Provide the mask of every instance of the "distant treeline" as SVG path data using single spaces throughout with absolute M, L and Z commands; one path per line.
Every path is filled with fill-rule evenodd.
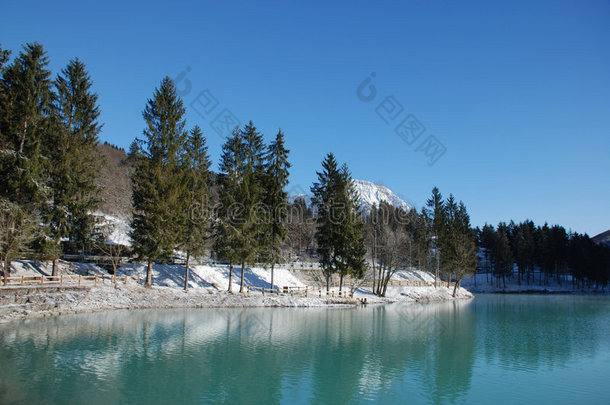
M 484 271 L 489 271 L 495 278 L 495 282 L 505 284 L 507 278 L 515 277 L 519 283 L 545 285 L 554 280 L 560 284 L 570 283 L 574 288 L 607 286 L 610 276 L 610 247 L 595 243 L 588 235 L 569 232 L 562 226 L 556 225 L 550 226 L 546 223 L 542 226 L 536 226 L 533 221 L 528 220 L 517 224 L 512 221 L 508 223 L 501 222 L 495 227 L 487 224 L 481 229 L 477 229 L 478 244 L 484 256 L 479 267 Z

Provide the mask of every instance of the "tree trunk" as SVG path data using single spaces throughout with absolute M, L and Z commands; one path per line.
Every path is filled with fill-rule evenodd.
M 328 273 L 327 271 L 325 275 L 326 277 L 326 287 L 327 293 L 329 292 L 330 278 L 330 271 L 328 271 Z
M 231 293 L 232 293 L 232 283 L 233 265 L 233 261 L 230 261 L 229 275 L 229 279 L 228 292 Z
M 376 295 L 381 295 L 381 284 L 383 279 L 382 276 L 382 269 L 383 267 L 381 263 L 378 266 L 378 283 Z
M 343 272 L 340 272 L 340 281 L 339 292 L 343 291 L 342 290 L 343 279 L 344 275 Z
M 271 266 L 271 288 L 273 291 L 274 287 L 274 263 L 272 263 Z
M 56 276 L 57 274 L 57 259 L 53 259 L 52 262 L 52 276 Z
M 185 270 L 185 281 L 184 290 L 187 291 L 188 291 L 189 278 L 189 269 L 190 255 L 187 251 L 186 263 Z
M 243 294 L 244 280 L 245 266 L 245 262 L 242 262 L 241 265 L 241 269 L 240 284 L 240 288 L 239 292 Z
M 390 270 L 388 270 L 388 272 L 386 276 L 384 277 L 383 284 L 380 296 L 385 297 L 387 292 L 387 287 L 389 283 L 391 276 L 390 274 Z
M 147 267 L 147 271 L 146 278 L 145 287 L 152 287 L 152 260 L 149 259 Z
M 4 284 L 5 286 L 8 285 L 8 281 L 7 279 L 10 275 L 11 260 L 10 259 L 8 253 L 5 257 L 4 262 Z
M 454 287 L 452 296 L 455 298 L 457 289 L 460 281 L 460 279 L 456 279 L 456 281 Z
M 372 291 L 374 295 L 375 293 L 375 257 L 373 257 L 373 289 L 370 291 Z

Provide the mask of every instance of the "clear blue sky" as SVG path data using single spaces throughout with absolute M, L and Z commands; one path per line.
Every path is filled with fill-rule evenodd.
M 213 128 L 213 118 L 226 108 L 241 122 L 252 120 L 270 139 L 280 127 L 285 131 L 292 161 L 291 190 L 308 190 L 324 155 L 331 150 L 352 169 L 354 177 L 384 184 L 419 209 L 435 184 L 445 194 L 452 193 L 467 204 L 474 225 L 511 219 L 555 223 L 593 235 L 610 228 L 610 3 L 606 1 L 439 2 L 435 1 L 397 2 L 315 2 L 174 2 L 165 4 L 154 1 L 135 3 L 122 1 L 12 2 L 2 3 L 1 45 L 16 52 L 24 42 L 40 41 L 48 51 L 55 73 L 76 55 L 87 64 L 100 99 L 104 128 L 100 139 L 126 148 L 145 126 L 140 113 L 165 74 L 175 78 L 182 72 L 188 73 L 178 86 L 185 91 L 189 127 L 198 124 L 208 133 L 211 156 L 218 161 L 222 139 Z M 412 145 L 405 143 L 393 130 L 410 113 L 427 129 Z M 447 149 L 433 166 L 418 146 L 431 134 Z M 356 96 L 356 89 L 373 71 L 376 98 L 365 103 Z M 388 95 L 404 107 L 400 115 L 385 115 L 388 124 L 375 111 Z M 190 105 L 195 99 L 203 103 L 211 93 L 218 103 L 208 116 L 198 115 Z

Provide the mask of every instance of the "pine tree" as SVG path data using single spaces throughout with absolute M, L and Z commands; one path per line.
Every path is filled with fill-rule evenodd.
M 40 222 L 40 212 L 48 200 L 47 174 L 49 162 L 42 154 L 42 146 L 43 140 L 51 130 L 49 116 L 52 108 L 51 73 L 48 69 L 49 60 L 42 46 L 36 43 L 24 45 L 22 52 L 12 63 L 5 66 L 8 59 L 8 53 L 0 50 L 0 70 L 2 77 L 0 84 L 0 195 L 12 212 L 18 214 L 6 216 L 11 220 L 7 223 L 8 229 L 21 235 L 19 239 L 31 241 L 36 234 L 38 246 L 46 246 L 47 239 L 37 232 L 37 228 L 24 225 Z M 3 252 L 8 260 L 5 265 L 5 275 L 9 276 L 12 253 Z M 24 229 L 16 229 L 21 225 Z
M 254 264 L 265 245 L 265 235 L 266 225 L 270 220 L 270 214 L 268 208 L 264 203 L 265 168 L 264 161 L 265 147 L 262 134 L 257 130 L 251 120 L 241 131 L 244 149 L 243 154 L 244 162 L 241 185 L 238 189 L 237 202 L 243 209 L 243 220 L 239 227 L 239 231 L 241 236 L 239 252 L 239 259 L 241 264 L 240 293 L 244 293 L 245 269 L 247 264 Z
M 457 205 L 457 209 L 452 196 L 449 197 L 446 207 L 447 210 L 456 210 L 454 212 L 450 212 L 445 216 L 451 220 L 447 225 L 448 231 L 448 239 L 444 248 L 446 257 L 444 261 L 455 275 L 455 283 L 453 293 L 454 297 L 462 279 L 469 275 L 476 274 L 477 262 L 478 264 L 476 241 L 476 236 L 470 225 L 470 218 L 463 202 L 461 200 Z
M 143 113 L 143 117 L 147 125 L 144 131 L 144 136 L 135 158 L 135 169 L 132 174 L 134 211 L 131 236 L 134 252 L 141 258 L 148 261 L 146 286 L 152 286 L 152 265 L 155 260 L 165 260 L 171 256 L 179 241 L 182 224 L 174 218 L 180 207 L 180 199 L 184 194 L 185 183 L 180 175 L 180 157 L 186 138 L 183 101 L 178 97 L 174 83 L 169 77 L 165 77 L 151 99 L 149 99 Z
M 312 185 L 311 191 L 314 196 L 312 200 L 313 205 L 317 208 L 316 231 L 315 237 L 317 244 L 317 251 L 322 269 L 326 279 L 327 292 L 330 286 L 330 279 L 333 273 L 337 272 L 336 263 L 336 259 L 337 253 L 335 248 L 338 237 L 337 221 L 332 219 L 335 213 L 334 200 L 336 196 L 340 175 L 337 162 L 333 153 L 329 153 L 324 160 L 322 164 L 322 171 L 317 173 L 318 181 Z
M 286 216 L 286 204 L 287 194 L 285 190 L 288 180 L 290 164 L 288 161 L 289 150 L 285 147 L 284 135 L 280 129 L 274 141 L 268 147 L 265 159 L 265 171 L 266 175 L 265 194 L 265 203 L 271 215 L 270 221 L 267 221 L 265 233 L 263 257 L 266 262 L 271 264 L 271 288 L 274 289 L 274 270 L 275 264 L 280 263 L 281 257 L 281 245 L 286 237 L 286 230 L 285 226 Z
M 241 239 L 240 226 L 243 221 L 243 212 L 240 213 L 239 196 L 244 169 L 244 146 L 241 132 L 236 128 L 223 144 L 220 163 L 219 184 L 219 201 L 218 220 L 216 224 L 214 250 L 218 258 L 229 262 L 229 277 L 228 292 L 232 292 L 232 283 L 233 267 L 239 257 L 239 250 L 242 243 Z
M 0 194 L 32 211 L 32 205 L 45 201 L 47 197 L 45 170 L 46 161 L 42 157 L 42 140 L 49 131 L 49 115 L 52 105 L 52 95 L 50 79 L 51 72 L 47 68 L 49 61 L 41 44 L 34 43 L 26 45 L 18 57 L 3 72 L 2 84 L 4 99 L 0 121 L 0 129 L 3 151 L 0 164 Z
M 493 226 L 485 223 L 480 233 L 479 238 L 479 245 L 483 250 L 484 255 L 485 259 L 485 265 L 489 273 L 490 270 L 493 276 L 494 273 L 493 268 L 493 262 L 491 259 L 493 252 L 495 236 L 495 230 Z
M 206 140 L 200 127 L 196 125 L 190 132 L 186 142 L 182 165 L 182 174 L 186 183 L 184 194 L 180 200 L 183 206 L 181 210 L 182 216 L 182 230 L 180 240 L 180 248 L 186 252 L 185 278 L 184 290 L 188 290 L 189 276 L 189 263 L 191 257 L 200 257 L 204 254 L 210 231 L 210 217 L 208 213 L 210 198 L 210 190 L 209 186 L 210 176 L 209 170 L 211 163 L 207 150 Z
M 54 118 L 54 130 L 45 140 L 46 154 L 52 163 L 49 170 L 50 180 L 51 203 L 46 214 L 46 221 L 50 226 L 55 244 L 59 246 L 60 240 L 66 236 L 83 248 L 90 238 L 95 224 L 95 218 L 92 214 L 99 206 L 101 202 L 99 195 L 100 189 L 96 182 L 96 178 L 102 166 L 103 162 L 96 149 L 99 140 L 98 135 L 102 127 L 98 122 L 100 111 L 97 101 L 98 97 L 91 89 L 92 81 L 83 63 L 77 59 L 73 59 L 55 80 L 57 97 L 55 101 Z M 53 260 L 53 275 L 56 275 L 56 260 Z
M 432 227 L 432 238 L 434 242 L 434 251 L 436 260 L 435 273 L 435 280 L 434 285 L 436 288 L 440 275 L 441 263 L 442 235 L 444 231 L 445 221 L 444 215 L 445 209 L 442 195 L 437 187 L 434 187 L 432 191 L 432 196 L 427 200 L 426 205 L 425 213 Z
M 321 266 L 325 275 L 328 292 L 332 274 L 338 272 L 340 276 L 340 288 L 342 288 L 343 277 L 349 273 L 356 277 L 362 277 L 366 266 L 364 259 L 366 252 L 363 233 L 363 224 L 358 213 L 358 197 L 349 172 L 345 164 L 339 169 L 334 154 L 328 153 L 322 164 L 323 171 L 317 172 L 318 181 L 313 184 L 311 190 L 314 195 L 313 204 L 317 207 L 318 213 L 316 224 L 316 238 Z
M 362 278 L 364 275 L 367 267 L 365 259 L 366 249 L 364 242 L 364 225 L 361 216 L 359 204 L 359 196 L 352 180 L 351 174 L 346 164 L 343 164 L 340 171 L 341 185 L 336 201 L 341 201 L 345 210 L 343 230 L 340 234 L 340 253 L 338 264 L 338 270 L 340 277 L 340 282 L 339 291 L 342 290 L 344 276 L 349 275 L 357 279 Z
M 506 276 L 512 275 L 513 265 L 513 257 L 509 242 L 507 231 L 507 225 L 504 223 L 499 223 L 496 230 L 496 236 L 494 242 L 494 246 L 492 258 L 494 265 L 494 270 L 498 278 L 502 277 L 504 288 L 506 287 Z

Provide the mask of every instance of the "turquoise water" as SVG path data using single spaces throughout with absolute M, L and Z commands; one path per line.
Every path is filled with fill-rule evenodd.
M 539 404 L 610 403 L 610 297 L 484 295 L 468 302 L 419 305 L 391 305 L 352 309 L 286 309 L 282 308 L 122 311 L 23 321 L 0 326 L 0 404 L 51 404 L 264 403 L 408 403 Z

